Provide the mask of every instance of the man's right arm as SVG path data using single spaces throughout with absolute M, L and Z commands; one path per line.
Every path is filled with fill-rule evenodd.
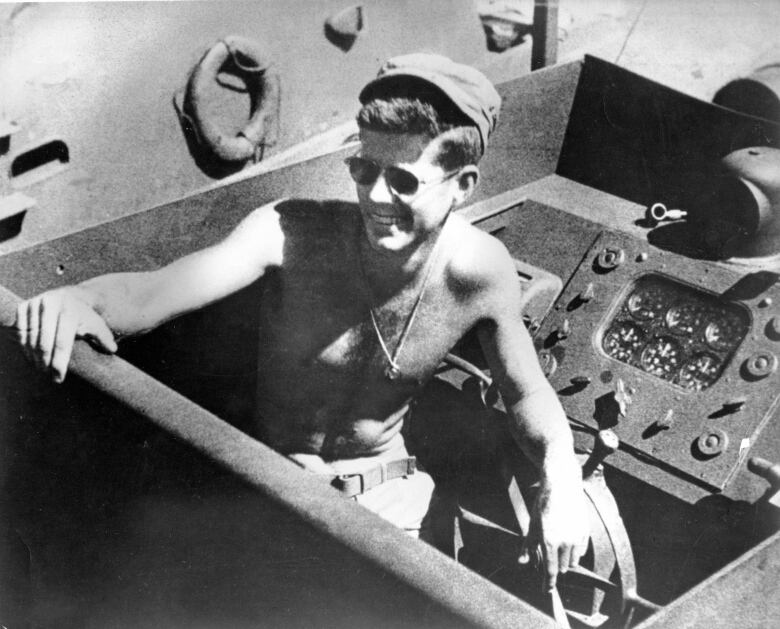
M 19 341 L 29 358 L 42 370 L 50 371 L 55 381 L 61 382 L 65 376 L 75 338 L 85 338 L 102 351 L 113 352 L 117 350 L 114 337 L 138 334 L 152 329 L 182 314 L 201 308 L 245 287 L 263 275 L 268 268 L 281 264 L 284 238 L 274 205 L 267 205 L 256 210 L 244 219 L 226 239 L 217 244 L 179 259 L 166 266 L 152 272 L 116 273 L 97 277 L 76 285 L 49 291 L 21 303 L 18 308 L 16 324 Z

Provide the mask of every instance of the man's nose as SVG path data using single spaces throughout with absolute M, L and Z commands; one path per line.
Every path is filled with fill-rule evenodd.
M 392 192 L 386 179 L 384 171 L 382 171 L 372 185 L 369 191 L 369 199 L 375 203 L 392 203 L 394 199 Z

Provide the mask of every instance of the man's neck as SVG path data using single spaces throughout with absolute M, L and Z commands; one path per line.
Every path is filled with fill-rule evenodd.
M 431 234 L 425 240 L 399 251 L 386 251 L 374 249 L 369 243 L 362 229 L 359 233 L 357 252 L 368 282 L 372 291 L 377 298 L 394 293 L 409 285 L 414 284 L 426 270 L 427 263 L 444 231 L 444 225 L 436 232 Z

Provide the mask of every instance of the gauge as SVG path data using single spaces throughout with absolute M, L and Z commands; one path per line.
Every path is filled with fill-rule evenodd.
M 681 358 L 681 353 L 680 346 L 674 338 L 666 336 L 654 338 L 646 345 L 641 354 L 640 361 L 641 367 L 649 373 L 670 381 L 680 368 Z
M 622 362 L 629 362 L 642 346 L 645 339 L 645 335 L 641 327 L 634 323 L 626 321 L 618 321 L 613 324 L 605 334 L 603 340 L 602 345 L 605 352 L 610 356 Z
M 678 379 L 678 383 L 683 387 L 690 390 L 699 391 L 706 388 L 715 382 L 719 373 L 721 362 L 719 358 L 709 353 L 699 353 L 684 363 L 680 371 Z
M 704 334 L 706 343 L 713 349 L 719 351 L 725 351 L 734 348 L 741 340 L 744 335 L 744 328 L 742 324 L 736 316 L 721 313 L 707 324 Z
M 668 328 L 673 332 L 677 334 L 688 336 L 692 335 L 702 324 L 704 320 L 704 311 L 700 305 L 691 303 L 682 303 L 672 307 L 666 312 L 665 319 Z
M 662 291 L 658 287 L 650 286 L 639 287 L 630 294 L 626 302 L 626 306 L 630 314 L 635 318 L 641 320 L 648 320 L 657 318 L 662 313 L 664 306 L 664 299 Z

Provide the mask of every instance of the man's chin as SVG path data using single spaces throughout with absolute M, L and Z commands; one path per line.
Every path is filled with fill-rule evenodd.
M 395 236 L 397 237 L 384 237 L 376 239 L 369 238 L 369 241 L 371 248 L 377 251 L 388 252 L 400 252 L 405 250 L 413 243 L 413 238 L 409 236 L 406 236 L 402 238 Z
M 399 252 L 409 247 L 414 241 L 414 235 L 407 232 L 395 231 L 388 233 L 376 233 L 376 231 L 368 229 L 367 236 L 371 248 L 377 251 L 392 252 Z

